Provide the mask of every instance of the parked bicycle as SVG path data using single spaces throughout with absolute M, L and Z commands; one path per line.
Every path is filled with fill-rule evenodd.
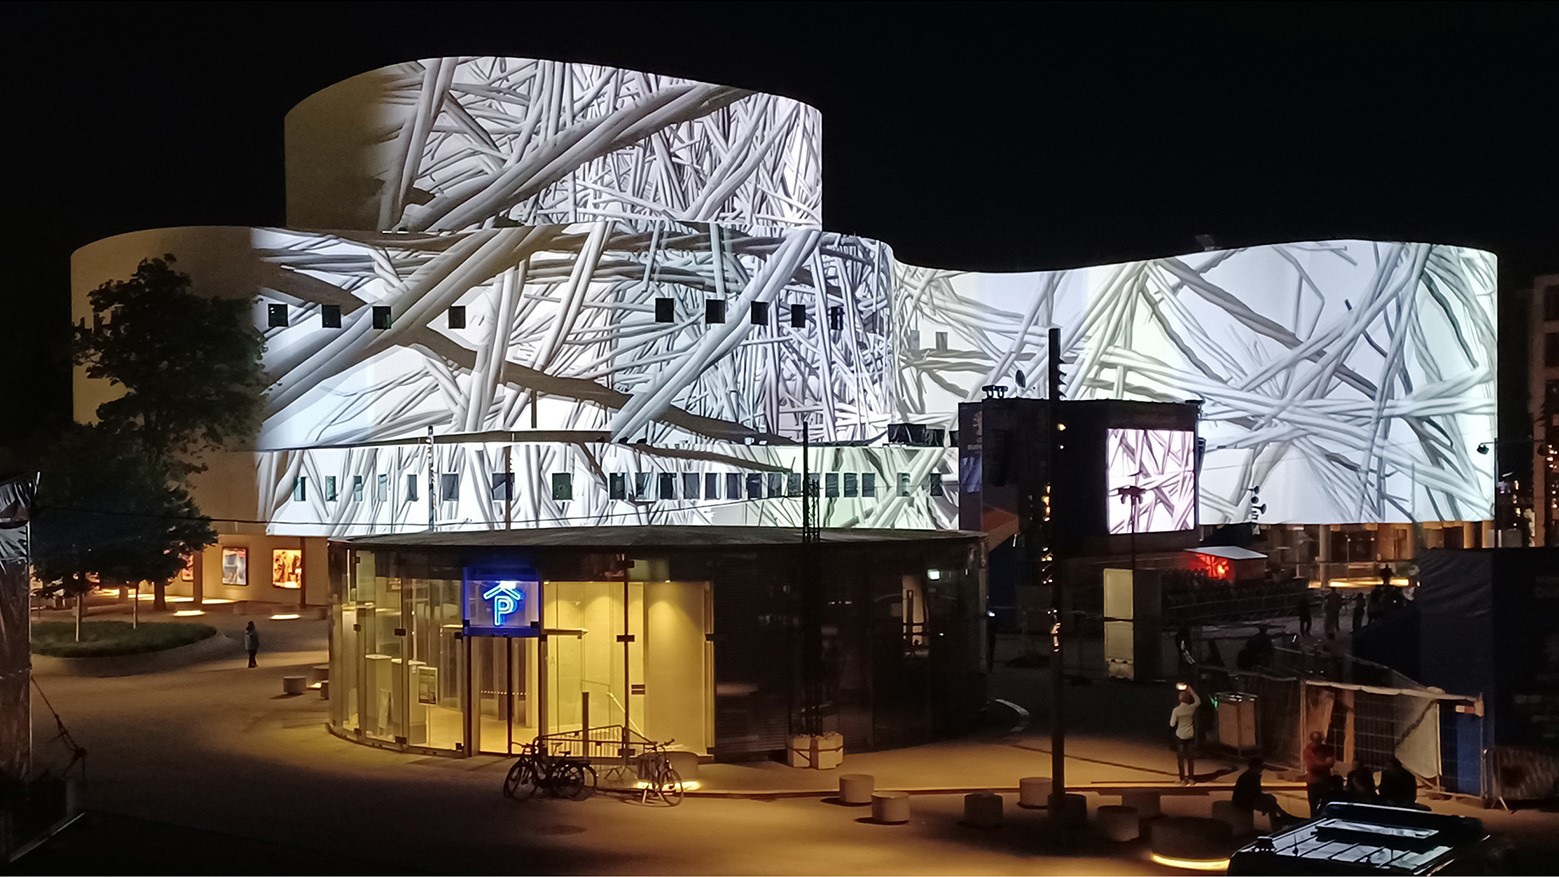
M 596 772 L 586 759 L 548 753 L 543 745 L 527 744 L 505 778 L 503 792 L 507 798 L 522 800 L 532 797 L 537 791 L 542 790 L 555 797 L 580 800 L 596 791 L 597 781 Z
M 681 803 L 685 791 L 683 781 L 675 769 L 671 767 L 667 751 L 674 740 L 669 740 L 664 743 L 648 743 L 639 763 L 639 784 L 641 791 L 641 803 L 648 803 L 650 796 L 654 795 L 669 806 L 675 806 Z

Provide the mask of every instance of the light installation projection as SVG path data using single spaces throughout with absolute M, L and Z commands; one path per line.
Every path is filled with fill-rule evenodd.
M 1018 396 L 1043 397 L 1047 328 L 1060 326 L 1067 399 L 1202 400 L 1200 485 L 1172 468 L 1129 477 L 1160 479 L 1135 518 L 1139 529 L 1246 521 L 1249 488 L 1262 484 L 1267 524 L 1489 519 L 1494 461 L 1472 449 L 1495 434 L 1495 257 L 1482 251 L 1436 244 L 1339 241 L 1278 244 L 1048 272 L 984 273 L 905 265 L 881 241 L 820 231 L 819 115 L 790 99 L 612 68 L 518 59 L 452 58 L 398 65 L 353 78 L 309 98 L 287 117 L 289 218 L 298 225 L 379 230 L 176 228 L 126 234 L 87 246 L 73 257 L 74 319 L 90 319 L 85 291 L 132 272 L 140 259 L 172 252 L 203 294 L 248 298 L 265 339 L 266 415 L 253 447 L 254 513 L 277 535 L 356 535 L 383 530 L 644 524 L 799 525 L 801 427 L 810 429 L 824 527 L 951 527 L 958 520 L 954 450 L 887 442 L 893 423 L 955 429 L 957 405 L 998 384 Z M 1111 447 L 1125 459 L 1180 460 L 1185 440 L 1140 436 Z M 1132 504 L 1113 501 L 1111 530 L 1130 532 Z M 354 485 L 334 498 L 300 483 Z M 78 376 L 77 416 L 95 392 Z
M 1174 430 L 1120 429 L 1108 429 L 1106 445 L 1108 529 L 1112 533 L 1140 533 L 1187 530 L 1195 525 L 1196 491 L 1195 456 L 1195 434 L 1189 431 Z

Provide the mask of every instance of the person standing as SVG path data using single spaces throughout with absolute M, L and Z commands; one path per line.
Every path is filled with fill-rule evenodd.
M 1365 616 L 1366 602 L 1364 593 L 1356 594 L 1353 600 L 1352 615 L 1352 628 L 1355 632 L 1365 624 Z
M 1307 637 L 1311 635 L 1313 620 L 1312 600 L 1307 588 L 1300 596 L 1296 606 L 1296 614 L 1298 619 L 1300 635 Z
M 1337 589 L 1329 587 L 1323 600 L 1324 622 L 1325 633 L 1334 634 L 1340 631 L 1340 615 L 1343 601 L 1340 593 Z
M 1417 778 L 1403 766 L 1398 758 L 1391 757 L 1388 765 L 1382 772 L 1379 784 L 1379 795 L 1380 803 L 1399 807 L 1412 807 L 1416 806 Z
M 1197 709 L 1201 702 L 1198 696 L 1185 683 L 1179 683 L 1178 704 L 1172 710 L 1169 724 L 1174 737 L 1180 784 L 1188 784 L 1194 783 L 1194 766 L 1195 718 Z
M 256 657 L 259 646 L 259 637 L 254 622 L 250 620 L 247 624 L 243 634 L 243 647 L 248 655 L 248 667 L 253 668 L 257 667 Z
M 1306 773 L 1307 796 L 1312 817 L 1316 816 L 1320 808 L 1332 791 L 1332 783 L 1334 776 L 1335 756 L 1332 749 L 1321 732 L 1315 731 L 1309 735 L 1309 744 L 1302 752 L 1303 765 Z

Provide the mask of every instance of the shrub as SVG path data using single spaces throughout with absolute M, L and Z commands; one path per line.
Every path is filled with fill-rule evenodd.
M 137 629 L 125 621 L 87 621 L 83 623 L 81 641 L 75 641 L 75 621 L 39 621 L 32 624 L 32 653 L 54 657 L 101 657 L 147 653 L 188 645 L 216 635 L 217 630 L 209 625 L 177 622 L 142 622 Z

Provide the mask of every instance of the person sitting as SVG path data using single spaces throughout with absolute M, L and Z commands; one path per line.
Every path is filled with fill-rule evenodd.
M 1346 782 L 1346 791 L 1345 800 L 1355 803 L 1380 803 L 1380 797 L 1376 787 L 1373 770 L 1367 765 L 1359 762 L 1349 773 Z
M 1387 767 L 1382 772 L 1378 788 L 1380 803 L 1391 806 L 1406 807 L 1416 807 L 1417 778 L 1401 764 L 1399 759 L 1392 757 Z
M 1279 806 L 1274 795 L 1264 792 L 1262 785 L 1264 766 L 1264 759 L 1258 756 L 1250 759 L 1247 768 L 1235 781 L 1231 801 L 1236 808 L 1250 813 L 1262 813 L 1268 816 L 1273 830 L 1283 823 L 1290 822 L 1294 818 Z

